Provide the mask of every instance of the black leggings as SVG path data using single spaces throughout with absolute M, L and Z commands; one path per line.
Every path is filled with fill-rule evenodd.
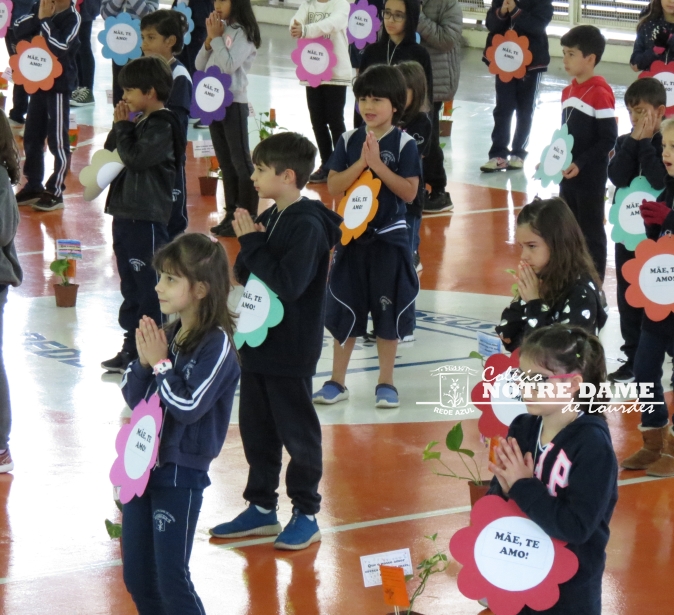
M 322 85 L 315 88 L 306 87 L 306 97 L 311 121 L 321 160 L 321 165 L 325 165 L 328 161 L 339 138 L 346 130 L 344 119 L 344 110 L 346 99 L 346 86 Z
M 80 44 L 80 49 L 76 56 L 76 60 L 78 76 L 78 87 L 85 87 L 93 91 L 95 68 L 95 60 L 92 49 L 91 44 L 92 21 L 83 21 L 81 23 L 78 35 Z

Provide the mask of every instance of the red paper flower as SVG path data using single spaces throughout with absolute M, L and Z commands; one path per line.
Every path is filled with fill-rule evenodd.
M 519 348 L 509 356 L 504 354 L 496 354 L 489 357 L 486 361 L 483 373 L 483 380 L 474 387 L 471 393 L 471 401 L 482 413 L 478 423 L 478 430 L 484 437 L 491 438 L 499 436 L 505 438 L 510 424 L 515 417 L 526 412 L 526 405 L 522 402 L 517 404 L 518 399 L 504 394 L 498 396 L 498 399 L 493 399 L 491 392 L 487 390 L 486 383 L 493 384 L 499 383 L 503 385 L 511 381 L 501 377 L 497 382 L 497 377 L 519 367 Z
M 659 60 L 655 60 L 651 65 L 648 71 L 641 72 L 638 76 L 639 79 L 649 77 L 655 78 L 662 82 L 667 91 L 666 114 L 667 117 L 671 116 L 674 112 L 674 62 L 665 63 Z
M 574 553 L 565 548 L 566 543 L 547 536 L 539 526 L 529 519 L 512 500 L 506 501 L 497 496 L 486 496 L 478 501 L 471 511 L 471 525 L 458 531 L 452 538 L 449 545 L 451 555 L 464 566 L 457 577 L 457 585 L 463 595 L 472 600 L 487 599 L 491 610 L 495 615 L 515 615 L 525 606 L 540 611 L 551 608 L 559 599 L 559 585 L 571 579 L 578 570 L 578 559 Z

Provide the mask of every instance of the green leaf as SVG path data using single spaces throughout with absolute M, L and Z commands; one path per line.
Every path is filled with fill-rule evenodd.
M 423 456 L 422 460 L 425 461 L 435 459 L 441 459 L 441 454 L 440 452 L 423 450 Z
M 405 582 L 407 582 L 413 579 L 414 577 L 414 575 L 412 574 L 410 575 L 405 575 L 404 578 Z
M 436 540 L 438 533 L 437 535 L 437 532 L 431 536 L 425 536 L 425 538 L 430 539 L 428 540 L 435 541 Z
M 511 293 L 514 297 L 515 296 L 518 294 L 518 285 L 517 283 L 513 283 L 511 286 Z
M 105 523 L 106 529 L 111 539 L 121 538 L 122 532 L 122 524 L 114 523 L 107 519 L 105 519 Z
M 474 453 L 472 450 L 468 449 L 459 449 L 457 452 L 461 454 L 464 454 L 472 458 L 474 457 Z
M 120 512 L 124 511 L 123 510 L 123 506 L 120 500 L 115 500 L 115 503 Z
M 461 422 L 458 422 L 448 433 L 446 439 L 446 447 L 451 451 L 458 451 L 461 447 L 463 439 L 463 434 Z
M 469 354 L 469 358 L 475 358 L 480 360 L 481 361 L 485 360 L 484 359 L 483 355 L 476 351 L 471 351 Z
M 517 274 L 516 270 L 512 269 L 505 269 L 505 272 L 516 276 Z

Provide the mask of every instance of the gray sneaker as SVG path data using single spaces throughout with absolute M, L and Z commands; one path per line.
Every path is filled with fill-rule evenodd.
M 91 90 L 85 87 L 76 89 L 72 94 L 70 102 L 71 106 L 78 107 L 82 106 L 86 106 L 95 104 L 94 96 Z

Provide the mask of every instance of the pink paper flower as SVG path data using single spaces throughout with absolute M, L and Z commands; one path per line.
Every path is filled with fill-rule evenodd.
M 311 87 L 317 87 L 323 82 L 331 81 L 334 66 L 337 64 L 337 58 L 333 50 L 333 44 L 331 40 L 327 38 L 306 39 L 302 38 L 298 40 L 298 46 L 291 54 L 291 58 L 297 66 L 296 73 L 297 77 L 302 81 L 307 81 Z
M 348 44 L 354 43 L 358 49 L 363 49 L 367 44 L 376 42 L 378 32 L 381 26 L 381 22 L 377 15 L 377 9 L 375 6 L 368 4 L 367 0 L 358 0 L 357 3 L 351 4 L 347 32 Z

